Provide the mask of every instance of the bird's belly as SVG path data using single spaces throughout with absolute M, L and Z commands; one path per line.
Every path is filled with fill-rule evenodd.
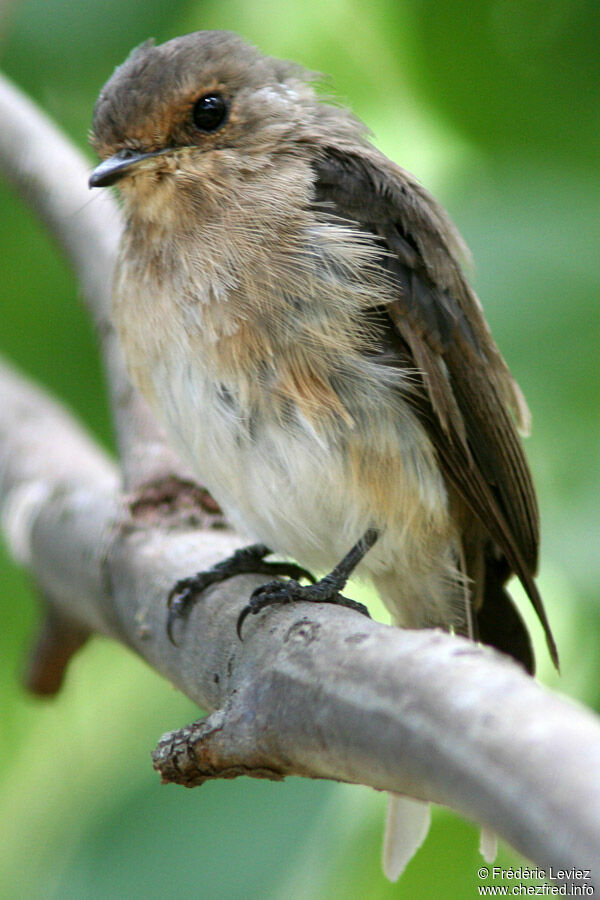
M 439 540 L 447 522 L 445 490 L 437 469 L 425 463 L 416 450 L 416 439 L 409 434 L 398 437 L 395 456 L 378 463 L 378 456 L 362 467 L 350 459 L 360 457 L 357 446 L 365 437 L 360 430 L 349 428 L 344 436 L 327 428 L 317 428 L 296 409 L 289 409 L 284 420 L 274 414 L 274 404 L 265 403 L 246 407 L 204 371 L 171 363 L 168 377 L 154 380 L 160 416 L 179 449 L 237 528 L 243 533 L 319 572 L 333 568 L 370 526 L 378 528 L 383 535 L 364 563 L 369 574 L 392 570 L 420 569 L 423 559 L 432 555 L 432 539 Z M 381 435 L 370 438 L 376 444 Z
M 163 420 L 174 441 L 202 482 L 212 493 L 236 528 L 253 540 L 260 540 L 279 553 L 290 556 L 317 570 L 324 570 L 334 566 L 369 526 L 369 515 L 348 505 L 347 476 L 341 452 L 297 420 L 286 427 L 259 416 L 243 416 L 235 408 L 229 408 L 211 382 L 205 381 L 172 393 L 171 402 L 162 406 Z

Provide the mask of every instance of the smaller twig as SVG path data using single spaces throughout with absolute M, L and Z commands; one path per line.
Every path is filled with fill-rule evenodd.
M 44 602 L 44 616 L 37 636 L 34 640 L 23 676 L 23 684 L 30 691 L 40 696 L 53 696 L 60 690 L 67 667 L 72 657 L 86 642 L 91 634 L 90 630 L 73 621 L 59 612 L 50 600 Z

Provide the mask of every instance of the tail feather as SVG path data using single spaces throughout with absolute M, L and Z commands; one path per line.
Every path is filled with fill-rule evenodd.
M 427 836 L 430 825 L 430 804 L 422 801 L 395 794 L 389 794 L 383 852 L 383 872 L 390 881 L 397 881 L 412 858 L 421 846 Z
M 535 658 L 530 635 L 521 615 L 504 586 L 510 573 L 503 559 L 497 560 L 489 552 L 485 558 L 485 591 L 482 605 L 476 614 L 478 636 L 482 643 L 488 644 L 511 656 L 531 674 L 535 673 Z
M 491 864 L 495 861 L 498 850 L 498 840 L 497 835 L 486 827 L 481 827 L 480 834 L 479 851 L 486 863 Z

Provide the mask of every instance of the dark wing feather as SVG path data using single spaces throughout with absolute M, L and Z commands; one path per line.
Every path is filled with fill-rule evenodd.
M 476 297 L 464 277 L 459 261 L 463 248 L 458 235 L 437 203 L 412 177 L 371 148 L 354 149 L 340 145 L 324 147 L 315 164 L 316 202 L 336 216 L 356 222 L 363 231 L 374 233 L 382 247 L 381 264 L 398 289 L 395 301 L 386 310 L 405 353 L 407 349 L 422 377 L 424 390 L 410 398 L 432 439 L 446 477 L 488 535 L 486 553 L 487 586 L 481 618 L 481 636 L 506 650 L 507 634 L 518 631 L 519 615 L 511 608 L 511 623 L 504 636 L 499 634 L 509 614 L 510 601 L 502 586 L 512 572 L 517 573 L 542 623 L 552 659 L 558 665 L 557 650 L 534 578 L 537 565 L 539 540 L 537 504 L 530 474 L 513 418 L 526 428 L 529 413 L 519 390 L 494 343 Z M 513 640 L 513 655 L 525 660 L 526 631 L 521 623 L 521 636 Z M 491 639 L 494 620 L 497 640 Z

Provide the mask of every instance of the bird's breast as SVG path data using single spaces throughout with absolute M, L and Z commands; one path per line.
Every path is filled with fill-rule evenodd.
M 115 316 L 131 375 L 157 413 L 177 447 L 240 530 L 317 570 L 333 566 L 370 526 L 390 534 L 369 555 L 369 565 L 387 567 L 403 540 L 408 556 L 448 531 L 447 496 L 433 447 L 403 392 L 411 374 L 376 362 L 361 329 L 366 295 L 356 252 L 350 247 L 345 267 L 333 255 L 335 248 L 324 243 L 316 257 L 303 256 L 307 276 L 300 278 L 291 253 L 261 262 L 259 250 L 245 269 L 233 264 L 218 277 L 194 255 L 181 256 L 166 279 L 164 260 L 158 262 L 156 278 L 150 264 L 134 266 L 122 260 L 115 291 Z M 320 226 L 312 224 L 311 245 L 319 247 Z M 270 277 L 273 266 L 280 278 Z

